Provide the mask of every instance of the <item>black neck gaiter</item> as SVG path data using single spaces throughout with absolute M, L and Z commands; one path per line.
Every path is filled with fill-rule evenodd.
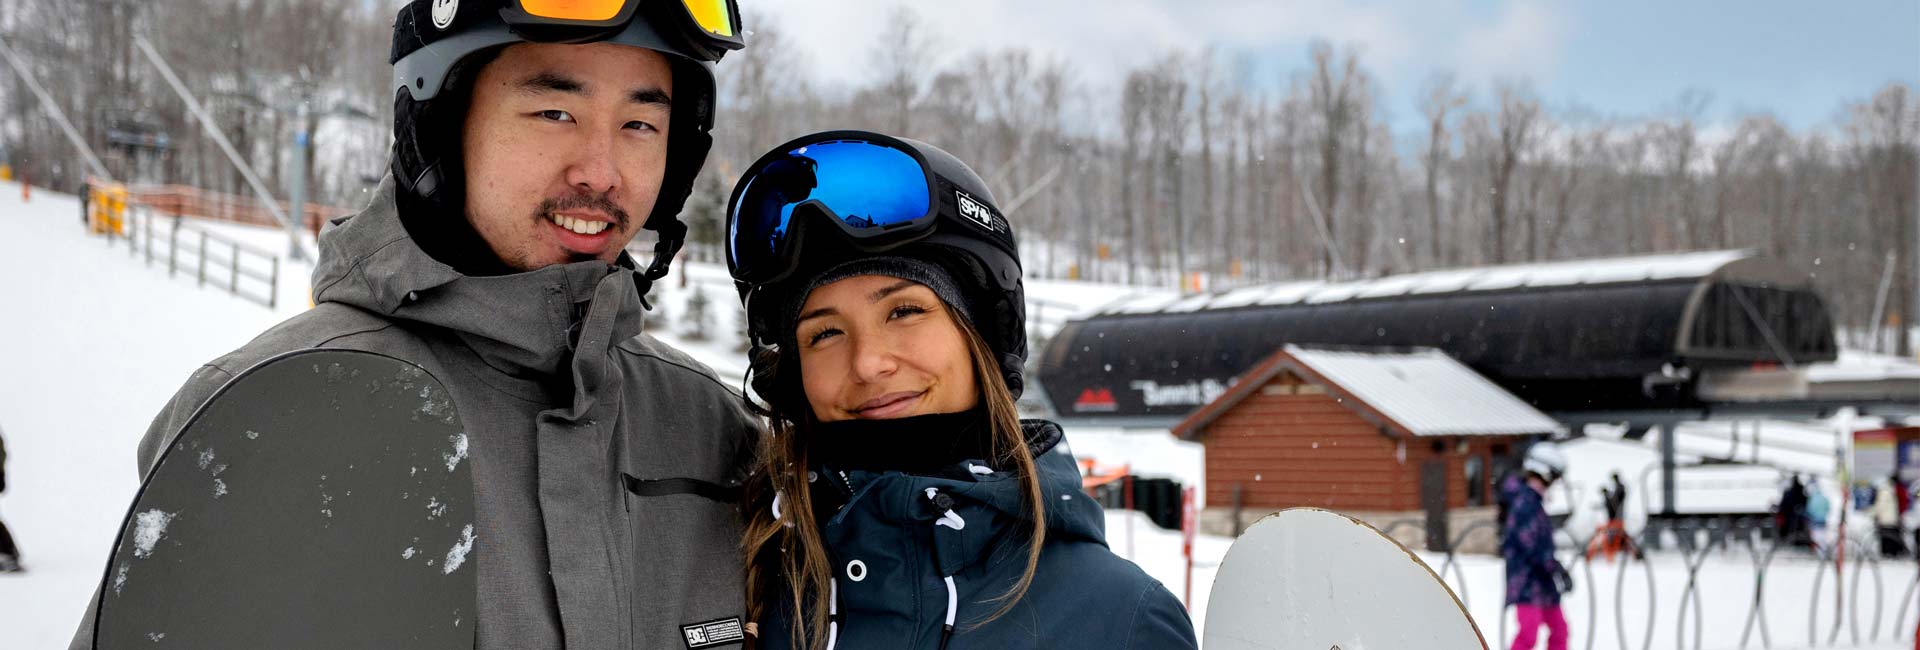
M 985 407 L 976 407 L 967 411 L 880 420 L 850 420 L 815 424 L 809 443 L 809 457 L 812 462 L 836 469 L 879 471 L 900 471 L 912 474 L 930 474 L 968 459 L 991 460 L 992 438 L 988 415 Z

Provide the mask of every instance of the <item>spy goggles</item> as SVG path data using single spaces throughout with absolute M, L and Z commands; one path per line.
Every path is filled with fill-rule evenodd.
M 987 203 L 968 194 L 930 167 L 924 155 L 907 142 L 878 134 L 854 131 L 834 131 L 807 136 L 776 148 L 749 167 L 738 182 L 730 202 L 726 237 L 729 267 L 735 280 L 752 286 L 782 281 L 799 266 L 799 252 L 807 229 L 829 223 L 856 249 L 872 253 L 927 239 L 958 228 L 967 247 L 983 239 L 1009 251 L 1013 244 L 1005 219 Z

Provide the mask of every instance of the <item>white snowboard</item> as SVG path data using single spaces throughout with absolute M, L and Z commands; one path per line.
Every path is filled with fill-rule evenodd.
M 1488 646 L 1456 596 L 1426 564 L 1403 546 L 1359 520 L 1326 510 L 1303 508 L 1283 511 L 1257 521 L 1232 545 L 1219 568 L 1208 603 L 1203 645 L 1206 650 L 1486 650 Z

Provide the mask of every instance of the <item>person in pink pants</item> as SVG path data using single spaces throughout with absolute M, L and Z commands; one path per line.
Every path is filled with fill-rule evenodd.
M 1560 606 L 1516 605 L 1519 622 L 1519 629 L 1512 645 L 1512 650 L 1531 650 L 1535 647 L 1541 625 L 1545 625 L 1548 632 L 1547 650 L 1568 650 L 1569 629 Z
M 1528 449 L 1521 475 L 1507 477 L 1501 484 L 1500 499 L 1503 527 L 1501 547 L 1506 566 L 1507 579 L 1506 604 L 1514 606 L 1518 614 L 1519 630 L 1511 646 L 1512 650 L 1533 650 L 1538 639 L 1540 626 L 1544 623 L 1548 631 L 1547 650 L 1567 650 L 1569 630 L 1560 606 L 1560 595 L 1571 588 L 1570 578 L 1554 556 L 1553 528 L 1543 507 L 1545 490 L 1566 472 L 1565 455 L 1552 443 L 1541 442 Z

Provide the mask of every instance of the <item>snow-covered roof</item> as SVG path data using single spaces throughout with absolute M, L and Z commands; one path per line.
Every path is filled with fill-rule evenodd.
M 1404 352 L 1382 352 L 1314 349 L 1288 345 L 1284 351 L 1313 373 L 1327 380 L 1417 436 L 1492 435 L 1517 435 L 1562 432 L 1561 424 L 1439 350 L 1422 348 Z
M 1170 305 L 1181 300 L 1179 294 L 1155 292 L 1118 300 L 1103 309 L 1103 312 L 1111 312 L 1135 314 L 1155 313 L 1163 310 Z
M 1841 349 L 1835 362 L 1806 365 L 1806 378 L 1811 383 L 1893 381 L 1920 382 L 1920 363 L 1901 357 L 1848 349 Z
M 1140 314 L 1166 311 L 1181 312 L 1262 305 L 1322 304 L 1361 299 L 1476 291 L 1491 291 L 1529 287 L 1550 287 L 1698 278 L 1709 277 L 1728 265 L 1753 256 L 1748 250 L 1698 252 L 1428 271 L 1355 281 L 1330 282 L 1320 281 L 1290 282 L 1179 299 L 1160 294 L 1116 302 L 1101 310 L 1104 314 Z
M 1283 373 L 1292 372 L 1342 398 L 1360 403 L 1352 407 L 1400 435 L 1433 436 L 1533 435 L 1562 433 L 1563 425 L 1439 350 L 1428 348 L 1399 349 L 1315 348 L 1287 345 L 1238 379 L 1231 389 L 1195 411 L 1172 429 L 1176 436 L 1191 439 L 1224 413 Z

